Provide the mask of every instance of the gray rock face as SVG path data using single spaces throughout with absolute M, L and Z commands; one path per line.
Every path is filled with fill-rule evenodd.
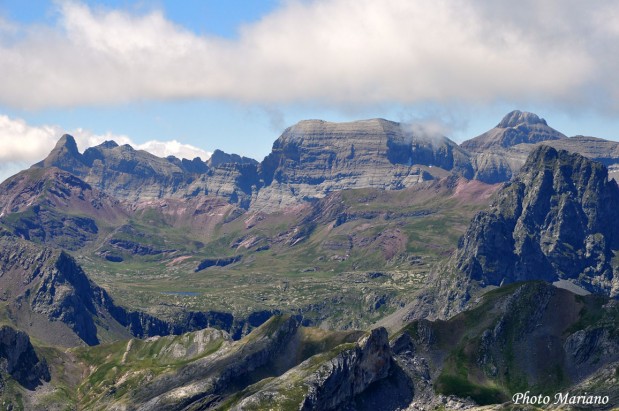
M 619 189 L 614 181 L 610 181 L 605 167 L 582 156 L 542 146 L 532 152 L 519 175 L 498 192 L 496 203 L 489 211 L 481 212 L 475 217 L 461 241 L 455 256 L 457 269 L 482 286 L 507 284 L 512 282 L 536 279 L 551 281 L 567 279 L 592 292 L 600 292 L 612 296 L 619 296 L 619 281 L 613 261 L 614 250 L 619 249 Z
M 388 376 L 390 370 L 391 358 L 387 331 L 383 328 L 378 328 L 371 331 L 370 335 L 361 339 L 353 349 L 344 351 L 331 360 L 322 365 L 319 369 L 306 380 L 309 390 L 300 408 L 304 410 L 329 410 L 334 409 L 362 392 L 371 384 Z
M 209 167 L 216 167 L 223 164 L 249 164 L 258 165 L 257 161 L 251 158 L 246 157 L 235 154 L 229 154 L 217 149 L 212 153 L 212 154 L 208 161 L 206 162 Z
M 211 167 L 198 158 L 191 161 L 186 159 L 180 160 L 174 157 L 160 158 L 142 150 L 135 150 L 129 145 L 120 146 L 111 140 L 86 150 L 83 154 L 78 153 L 74 138 L 65 134 L 46 159 L 34 165 L 33 168 L 43 168 L 56 167 L 69 172 L 80 178 L 93 187 L 114 197 L 134 204 L 155 199 L 168 198 L 185 198 L 200 194 L 212 194 L 228 199 L 233 203 L 243 202 L 247 203 L 258 181 L 257 162 L 249 159 L 223 153 L 215 159 L 216 164 Z
M 372 187 L 386 189 L 401 189 L 432 178 L 454 172 L 471 178 L 473 173 L 468 155 L 453 142 L 445 137 L 421 135 L 401 124 L 381 119 L 344 123 L 333 123 L 317 120 L 303 121 L 285 130 L 274 144 L 271 154 L 265 158 L 260 167 L 266 187 L 260 190 L 254 202 L 256 208 L 264 208 L 271 204 L 289 204 L 304 198 L 319 198 L 332 191 L 344 189 Z
M 18 331 L 11 327 L 5 325 L 0 327 L 0 371 L 7 373 L 24 387 L 31 390 L 45 381 L 50 381 L 50 374 L 48 366 L 44 359 L 40 359 L 37 355 L 33 347 L 27 334 L 21 331 Z M 0 376 L 0 384 L 2 377 Z

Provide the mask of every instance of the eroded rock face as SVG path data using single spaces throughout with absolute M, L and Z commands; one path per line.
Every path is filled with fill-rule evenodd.
M 275 141 L 271 154 L 260 165 L 266 188 L 261 189 L 255 201 L 255 208 L 267 207 L 269 203 L 290 204 L 297 198 L 319 198 L 332 191 L 344 189 L 373 187 L 385 189 L 398 189 L 408 187 L 416 183 L 452 172 L 471 178 L 473 173 L 468 155 L 453 142 L 444 136 L 422 135 L 399 123 L 380 119 L 345 123 L 334 123 L 318 120 L 303 121 L 289 128 Z
M 243 399 L 234 406 L 233 410 L 280 408 L 291 407 L 302 410 L 327 410 L 344 409 L 357 396 L 362 393 L 372 384 L 388 377 L 391 370 L 392 361 L 387 332 L 384 328 L 376 328 L 355 343 L 342 345 L 310 358 L 278 377 L 257 388 L 255 392 Z
M 600 292 L 614 297 L 619 295 L 619 281 L 612 260 L 615 251 L 619 246 L 619 190 L 616 183 L 608 180 L 608 174 L 605 167 L 582 156 L 542 146 L 533 151 L 519 175 L 498 192 L 496 202 L 490 210 L 479 213 L 472 221 L 456 252 L 456 268 L 481 285 L 499 285 L 519 281 L 538 279 L 549 281 L 567 279 L 592 292 Z
M 371 331 L 369 335 L 361 339 L 353 349 L 343 351 L 334 358 L 324 364 L 306 380 L 309 390 L 301 406 L 301 410 L 330 410 L 351 399 L 365 390 L 370 384 L 384 378 L 389 374 L 391 362 L 391 354 L 387 332 L 384 328 L 378 328 Z
M 38 357 L 33 347 L 27 334 L 5 325 L 0 327 L 0 370 L 7 373 L 24 387 L 32 390 L 45 381 L 50 381 L 50 372 L 47 364 L 44 359 Z
M 83 154 L 79 153 L 74 138 L 68 135 L 64 135 L 46 159 L 34 165 L 33 168 L 44 168 L 55 167 L 70 172 L 95 188 L 116 198 L 135 204 L 160 198 L 185 198 L 201 194 L 206 195 L 211 194 L 228 199 L 232 203 L 240 203 L 247 204 L 258 181 L 257 162 L 253 160 L 220 152 L 210 166 L 198 158 L 192 160 L 180 159 L 174 157 L 160 158 L 142 150 L 136 150 L 128 145 L 120 146 L 112 141 L 107 141 L 95 147 L 88 148 Z

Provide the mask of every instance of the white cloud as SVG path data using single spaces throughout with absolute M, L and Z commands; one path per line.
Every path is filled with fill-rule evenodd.
M 143 150 L 160 157 L 174 156 L 180 158 L 192 159 L 199 156 L 202 160 L 206 160 L 210 157 L 212 153 L 191 145 L 181 143 L 176 140 L 163 141 L 155 140 L 151 140 L 141 144 L 137 144 L 131 140 L 128 136 L 109 133 L 97 135 L 87 130 L 81 129 L 76 129 L 69 134 L 73 135 L 80 150 L 101 144 L 105 141 L 112 140 L 120 145 L 127 144 L 138 150 Z
M 179 158 L 193 159 L 199 157 L 203 160 L 209 159 L 212 153 L 198 148 L 191 145 L 181 143 L 176 140 L 166 141 L 159 141 L 153 140 L 145 143 L 137 145 L 138 149 L 147 151 L 160 157 L 166 157 L 172 155 Z
M 0 181 L 21 170 L 45 158 L 53 148 L 59 139 L 65 132 L 58 126 L 52 125 L 34 126 L 28 125 L 23 119 L 13 119 L 5 115 L 0 115 Z M 204 160 L 208 159 L 211 153 L 191 145 L 181 143 L 176 140 L 164 141 L 151 140 L 141 144 L 136 144 L 127 136 L 108 133 L 99 135 L 83 129 L 77 129 L 69 132 L 75 139 L 80 151 L 108 140 L 115 140 L 119 145 L 128 144 L 139 150 L 144 150 L 160 157 L 165 157 L 172 155 L 181 158 L 192 159 L 199 156 Z
M 92 9 L 77 2 L 60 2 L 58 25 L 45 28 L 28 28 L 19 40 L 0 38 L 0 103 L 29 108 L 124 102 L 145 99 L 211 98 L 268 104 L 307 102 L 335 105 L 366 105 L 388 102 L 413 103 L 430 101 L 439 102 L 491 103 L 496 101 L 535 102 L 588 106 L 617 110 L 615 95 L 619 95 L 619 84 L 613 80 L 619 66 L 619 37 L 616 2 L 609 0 L 592 2 L 548 0 L 498 1 L 466 0 L 317 0 L 311 1 L 290 0 L 258 22 L 242 27 L 238 41 L 198 35 L 168 21 L 160 11 L 139 15 L 117 10 Z
M 46 125 L 39 127 L 34 127 L 29 125 L 24 121 L 20 119 L 12 119 L 5 115 L 0 115 L 0 161 L 4 163 L 13 162 L 33 162 L 41 160 L 54 146 L 58 139 L 62 134 L 60 128 Z

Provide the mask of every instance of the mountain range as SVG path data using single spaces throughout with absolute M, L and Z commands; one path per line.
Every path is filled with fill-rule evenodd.
M 343 123 L 307 120 L 286 129 L 262 162 L 216 150 L 209 160 L 163 158 L 110 141 L 80 152 L 73 137 L 65 134 L 46 158 L 0 184 L 0 319 L 1 388 L 4 404 L 29 409 L 261 409 L 347 410 L 448 409 L 507 403 L 518 390 L 592 392 L 608 397 L 607 410 L 618 404 L 619 394 L 613 389 L 619 370 L 618 309 L 619 189 L 612 175 L 619 165 L 619 143 L 592 137 L 566 137 L 535 114 L 513 110 L 488 132 L 460 144 L 412 125 L 377 119 Z

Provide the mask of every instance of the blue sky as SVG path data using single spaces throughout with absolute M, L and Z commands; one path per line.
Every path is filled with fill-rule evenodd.
M 568 135 L 584 134 L 619 140 L 619 85 L 615 77 L 619 64 L 619 8 L 614 1 L 598 1 L 594 6 L 575 1 L 497 1 L 315 0 L 87 1 L 0 0 L 0 178 L 44 157 L 60 133 L 76 134 L 81 149 L 111 137 L 160 154 L 203 155 L 217 149 L 262 159 L 284 128 L 302 119 L 319 118 L 338 122 L 377 117 L 400 121 L 430 124 L 457 142 L 473 137 L 494 126 L 511 109 L 532 111 L 547 119 L 550 125 Z

